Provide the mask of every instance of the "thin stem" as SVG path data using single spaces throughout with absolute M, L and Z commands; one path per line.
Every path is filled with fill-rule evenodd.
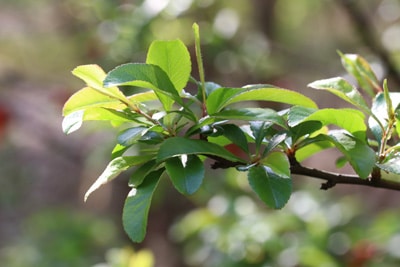
M 202 96 L 203 104 L 203 116 L 207 115 L 206 114 L 206 107 L 205 105 L 206 101 L 205 80 L 204 68 L 202 59 L 200 38 L 199 27 L 197 23 L 194 23 L 193 26 L 194 35 L 195 39 L 195 49 L 197 62 L 199 71 L 200 83 L 200 88 Z

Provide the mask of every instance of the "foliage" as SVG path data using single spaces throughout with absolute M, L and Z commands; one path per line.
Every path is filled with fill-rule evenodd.
M 108 219 L 91 216 L 81 213 L 72 213 L 68 211 L 54 210 L 45 210 L 32 215 L 26 220 L 22 226 L 22 233 L 0 250 L 0 258 L 2 265 L 11 267 L 34 266 L 50 267 L 59 266 L 89 266 L 101 260 L 103 256 L 102 254 L 108 247 L 117 245 L 118 231 L 113 223 Z
M 400 219 L 397 209 L 378 213 L 373 216 L 365 216 L 363 205 L 352 196 L 347 196 L 334 201 L 322 191 L 312 191 L 302 189 L 294 192 L 283 212 L 271 214 L 250 194 L 232 195 L 230 191 L 220 192 L 211 197 L 206 204 L 188 213 L 172 227 L 171 235 L 174 240 L 183 246 L 185 266 L 222 266 L 226 267 L 247 266 L 257 267 L 272 266 L 398 266 L 400 262 L 400 255 L 397 249 L 400 235 L 400 228 L 396 222 Z
M 148 212 L 160 178 L 166 174 L 179 192 L 185 195 L 191 195 L 199 189 L 203 182 L 206 159 L 213 160 L 212 169 L 235 167 L 238 171 L 247 173 L 248 181 L 255 194 L 271 208 L 279 209 L 285 206 L 292 193 L 292 175 L 309 171 L 299 164 L 312 155 L 329 147 L 335 147 L 344 155 L 341 160 L 349 163 L 357 174 L 356 183 L 385 187 L 391 186 L 381 180 L 381 170 L 400 175 L 398 147 L 397 142 L 400 128 L 395 126 L 400 118 L 398 106 L 400 102 L 399 93 L 390 93 L 385 80 L 382 87 L 368 63 L 361 56 L 339 53 L 346 70 L 356 78 L 360 86 L 372 100 L 371 108 L 358 88 L 339 77 L 310 82 L 309 87 L 330 92 L 353 106 L 345 109 L 320 109 L 312 99 L 294 91 L 267 84 L 248 85 L 235 88 L 222 86 L 205 80 L 198 26 L 194 25 L 196 55 L 200 80 L 192 77 L 190 53 L 181 40 L 157 41 L 150 46 L 145 63 L 130 63 L 121 65 L 106 73 L 97 65 L 86 65 L 75 68 L 72 73 L 85 82 L 86 87 L 72 95 L 64 107 L 63 131 L 68 134 L 78 130 L 84 121 L 98 120 L 109 121 L 111 125 L 120 129 L 110 163 L 85 195 L 85 201 L 93 191 L 128 169 L 134 169 L 129 184 L 132 188 L 127 197 L 123 212 L 123 222 L 125 230 L 133 241 L 140 242 L 145 238 Z M 258 106 L 259 101 L 284 103 L 288 107 L 279 111 Z M 325 188 L 333 186 L 336 182 L 331 174 Z M 323 178 L 323 173 L 310 171 L 308 175 Z M 335 125 L 337 129 L 328 129 L 329 125 Z M 354 177 L 350 177 L 348 182 L 353 182 Z M 347 177 L 338 175 L 341 180 Z

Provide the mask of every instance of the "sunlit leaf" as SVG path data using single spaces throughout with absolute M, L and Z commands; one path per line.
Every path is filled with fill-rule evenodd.
M 208 113 L 211 114 L 217 113 L 227 106 L 234 103 L 246 101 L 269 101 L 289 104 L 303 106 L 307 107 L 316 108 L 317 106 L 314 101 L 307 97 L 297 92 L 272 86 L 268 85 L 255 85 L 242 88 L 219 88 L 215 90 L 208 96 L 206 104 Z
M 359 108 L 364 112 L 371 115 L 371 112 L 367 104 L 362 96 L 356 88 L 344 79 L 340 77 L 333 78 L 320 80 L 310 83 L 308 86 L 315 89 L 326 90 L 346 101 Z
M 103 88 L 103 80 L 105 79 L 106 75 L 102 68 L 97 65 L 82 65 L 75 68 L 72 72 L 75 76 L 85 81 L 88 86 L 92 88 L 105 95 L 109 96 L 113 98 L 123 100 L 121 99 L 126 99 L 125 95 L 116 87 L 110 86 L 107 88 Z
M 175 87 L 179 92 L 185 87 L 189 79 L 191 71 L 191 64 L 190 55 L 186 47 L 182 41 L 178 40 L 174 40 L 170 41 L 154 41 L 151 45 L 147 54 L 146 63 L 156 65 L 163 69 L 168 76 Z
M 153 172 L 149 173 L 142 183 L 136 188 L 131 189 L 125 201 L 122 218 L 124 230 L 128 235 L 130 239 L 134 242 L 139 242 L 143 241 L 146 234 L 147 223 L 148 219 L 149 210 L 151 205 L 152 198 L 155 190 L 159 182 L 161 174 L 164 172 L 164 169 L 160 169 Z
M 270 208 L 279 209 L 285 206 L 285 205 L 289 199 L 292 192 L 292 180 L 289 178 L 279 176 L 267 167 L 263 166 L 256 166 L 249 169 L 248 174 L 248 178 L 250 186 L 263 202 L 267 204 Z
M 203 181 L 205 171 L 203 162 L 197 156 L 193 155 L 181 155 L 183 156 L 170 158 L 166 160 L 165 167 L 168 174 L 173 184 L 178 191 L 182 194 L 186 195 L 190 195 L 196 192 L 200 187 Z
M 88 190 L 85 195 L 84 200 L 86 201 L 89 196 L 92 193 L 103 185 L 109 182 L 118 176 L 122 172 L 133 166 L 141 164 L 148 161 L 154 157 L 153 155 L 143 155 L 139 156 L 135 156 L 117 157 L 111 161 L 103 172 L 98 178 L 95 182 Z
M 123 109 L 127 106 L 120 101 L 103 94 L 90 87 L 85 87 L 74 94 L 68 99 L 64 105 L 63 110 L 63 115 L 65 116 L 73 112 L 87 108 L 98 107 L 117 109 Z

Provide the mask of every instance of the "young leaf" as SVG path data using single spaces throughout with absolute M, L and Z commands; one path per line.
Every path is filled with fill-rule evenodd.
M 362 96 L 356 88 L 341 77 L 332 78 L 328 79 L 320 80 L 310 83 L 308 86 L 315 89 L 326 90 L 348 102 L 364 111 L 364 112 L 371 115 L 371 112 Z
M 107 96 L 117 99 L 122 100 L 122 102 L 126 101 L 125 95 L 116 87 L 111 86 L 107 88 L 103 88 L 103 80 L 105 79 L 106 75 L 102 68 L 97 65 L 83 65 L 75 68 L 72 72 L 75 76 L 85 81 L 88 86 Z
M 174 85 L 171 81 L 166 72 L 156 65 L 137 63 L 127 63 L 129 64 L 124 64 L 117 67 L 108 73 L 104 81 L 104 85 L 106 88 L 124 85 L 137 86 L 154 90 L 166 110 L 170 110 L 174 101 L 180 104 L 183 104 L 182 100 L 179 95 Z
M 146 63 L 156 65 L 163 69 L 168 76 L 175 87 L 179 92 L 185 87 L 189 79 L 191 71 L 191 64 L 190 55 L 186 47 L 182 41 L 178 40 L 171 41 L 156 41 L 152 43 L 147 54 Z
M 153 195 L 164 169 L 160 169 L 153 172 L 149 173 L 141 185 L 131 190 L 126 198 L 123 210 L 123 217 L 122 215 L 123 226 L 125 231 L 133 242 L 139 242 L 143 241 L 146 234 L 147 223 L 148 219 L 148 215 Z
M 173 157 L 184 155 L 200 154 L 211 155 L 217 156 L 234 162 L 242 162 L 243 160 L 237 157 L 222 147 L 218 145 L 202 140 L 197 140 L 180 137 L 173 137 L 167 139 L 162 143 L 158 152 L 157 159 L 158 162 L 161 162 Z
M 263 202 L 267 204 L 270 208 L 278 209 L 282 208 L 286 204 L 289 199 L 292 192 L 292 180 L 286 177 L 282 177 L 275 173 L 269 168 L 264 166 L 256 166 L 249 169 L 248 176 L 249 184 Z
M 178 191 L 182 194 L 186 195 L 190 195 L 196 192 L 200 187 L 203 181 L 205 171 L 203 162 L 195 155 L 182 155 L 180 156 L 167 159 L 165 165 L 166 170 L 173 184 Z
M 127 107 L 120 101 L 105 95 L 99 92 L 94 89 L 89 87 L 85 87 L 74 94 L 68 99 L 64 105 L 63 110 L 63 115 L 65 116 L 79 110 L 95 107 L 99 107 L 117 109 L 123 109 Z
M 103 185 L 109 182 L 118 176 L 122 172 L 135 165 L 139 165 L 143 163 L 148 161 L 154 157 L 154 155 L 142 155 L 140 156 L 132 156 L 120 157 L 116 158 L 111 161 L 103 172 L 95 182 L 88 190 L 85 195 L 84 200 L 86 201 L 89 196 L 92 193 Z
M 241 88 L 219 88 L 215 90 L 208 96 L 206 104 L 207 110 L 209 114 L 213 114 L 218 112 L 227 106 L 234 103 L 246 101 L 269 101 L 283 103 L 308 107 L 313 108 L 318 108 L 314 101 L 303 95 L 297 92 L 268 85 L 254 85 Z
M 368 62 L 362 57 L 356 54 L 343 54 L 339 52 L 342 60 L 342 64 L 348 72 L 355 77 L 357 81 L 361 88 L 365 90 L 372 98 L 375 94 L 382 91 L 382 89 L 379 84 L 379 82 L 376 76 Z

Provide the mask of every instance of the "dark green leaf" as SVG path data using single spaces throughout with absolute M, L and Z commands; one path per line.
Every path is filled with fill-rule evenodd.
M 154 171 L 159 164 L 155 161 L 157 160 L 151 160 L 147 162 L 138 167 L 130 177 L 128 185 L 131 187 L 135 187 L 135 188 L 139 186 L 150 172 Z
M 135 144 L 148 130 L 148 128 L 144 127 L 134 127 L 123 130 L 118 136 L 117 139 L 118 144 L 125 146 L 129 146 Z
M 216 144 L 211 143 L 203 140 L 199 140 L 189 139 L 181 137 L 173 137 L 167 139 L 162 143 L 158 152 L 157 161 L 159 162 L 164 161 L 170 158 L 187 154 L 187 155 L 196 154 L 214 155 L 234 162 L 242 162 L 242 160 L 231 153 L 222 147 Z
M 168 76 L 175 87 L 179 92 L 185 87 L 189 79 L 191 71 L 191 64 L 190 55 L 186 47 L 182 41 L 178 40 L 174 40 L 170 41 L 154 41 L 151 45 L 147 54 L 146 63 L 156 65 L 163 69 Z
M 264 139 L 270 127 L 271 127 L 271 123 L 260 121 L 252 121 L 251 120 L 250 125 L 251 132 L 254 138 L 256 149 L 258 152 L 259 150 L 261 145 L 265 139 Z
M 268 143 L 263 153 L 263 156 L 265 156 L 272 151 L 279 145 L 283 142 L 284 142 L 287 136 L 287 134 L 285 133 L 279 133 L 272 136 L 272 138 L 268 140 Z
M 383 163 L 377 164 L 376 165 L 383 170 L 387 172 L 388 172 L 396 174 L 400 174 L 400 159 L 399 157 L 395 157 Z
M 241 128 L 233 124 L 223 124 L 218 127 L 222 128 L 223 132 L 222 134 L 232 142 L 242 149 L 243 151 L 247 153 L 249 152 L 247 139 Z
M 176 189 L 182 194 L 186 195 L 190 195 L 196 192 L 200 187 L 203 181 L 205 171 L 203 163 L 197 156 L 193 155 L 182 155 L 180 156 L 167 159 L 165 164 L 166 170 L 171 179 L 172 182 Z
M 262 166 L 256 166 L 249 169 L 248 176 L 249 184 L 263 202 L 267 204 L 270 208 L 279 209 L 285 206 L 285 205 L 289 199 L 292 192 L 292 180 L 289 178 L 282 177 L 273 172 L 268 167 Z
M 342 153 L 346 157 L 350 164 L 358 175 L 362 178 L 367 178 L 375 165 L 376 159 L 375 152 L 367 144 L 348 133 L 344 131 L 337 130 L 329 132 L 329 138 Z
M 217 113 L 214 113 L 211 117 L 219 119 L 235 120 L 239 120 L 254 121 L 254 120 L 261 121 L 267 121 L 272 122 L 281 126 L 282 127 L 286 128 L 286 124 L 282 117 L 275 111 L 271 109 L 265 108 L 244 108 L 240 109 L 234 109 L 224 110 Z
M 104 86 L 108 88 L 109 87 L 125 85 L 136 86 L 154 90 L 166 110 L 170 110 L 174 101 L 178 102 L 179 104 L 183 104 L 178 92 L 168 76 L 159 66 L 147 64 L 135 63 L 128 63 L 117 67 L 108 73 L 104 81 Z
M 123 226 L 125 231 L 133 242 L 139 242 L 143 241 L 146 234 L 147 223 L 148 219 L 148 215 L 151 203 L 152 198 L 155 190 L 158 184 L 160 177 L 164 170 L 165 169 L 160 169 L 147 175 L 142 184 L 136 188 L 133 188 L 129 193 L 125 201 L 122 218 L 123 222 Z

